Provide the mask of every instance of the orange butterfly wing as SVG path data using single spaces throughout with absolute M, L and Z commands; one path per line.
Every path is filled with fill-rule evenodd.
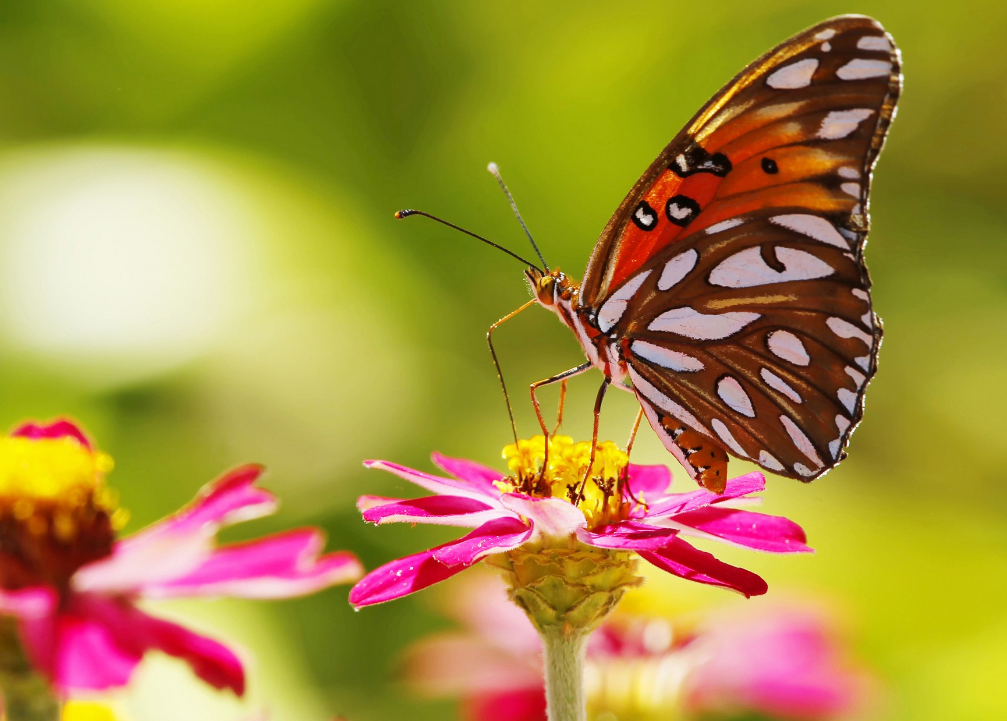
M 871 306 L 869 277 L 863 261 L 871 173 L 892 120 L 901 84 L 900 57 L 891 38 L 874 19 L 843 15 L 808 29 L 757 60 L 719 92 L 658 157 L 625 199 L 605 229 L 590 260 L 581 291 L 581 308 L 602 331 L 619 344 L 637 394 L 654 428 L 694 477 L 701 478 L 719 460 L 706 450 L 695 458 L 698 436 L 776 473 L 810 481 L 836 465 L 862 413 L 864 389 L 875 371 L 882 330 Z M 684 431 L 690 450 L 677 441 Z

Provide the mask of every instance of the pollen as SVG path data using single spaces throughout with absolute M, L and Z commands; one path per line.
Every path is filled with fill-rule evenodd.
M 552 497 L 563 498 L 578 506 L 584 513 L 590 527 L 596 527 L 624 518 L 632 500 L 624 497 L 625 474 L 629 457 L 611 441 L 600 442 L 595 447 L 593 464 L 591 460 L 591 441 L 574 442 L 570 436 L 550 436 L 547 454 L 544 436 L 539 435 L 504 447 L 503 454 L 512 476 L 500 482 L 501 491 L 516 491 L 539 497 Z
M 113 466 L 111 456 L 90 448 L 74 437 L 38 438 L 0 436 L 0 588 L 14 588 L 41 580 L 57 583 L 65 582 L 79 566 L 110 554 L 116 531 L 124 525 L 127 515 L 118 505 L 116 494 L 106 485 L 105 478 Z

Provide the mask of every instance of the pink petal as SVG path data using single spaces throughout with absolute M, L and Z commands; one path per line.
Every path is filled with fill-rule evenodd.
M 711 537 L 745 547 L 768 552 L 783 553 L 813 552 L 807 544 L 805 533 L 800 526 L 786 518 L 736 509 L 711 506 L 676 515 L 670 520 L 686 534 Z
M 60 688 L 68 691 L 81 690 L 103 690 L 127 684 L 134 669 L 147 651 L 158 650 L 186 661 L 199 677 L 217 689 L 227 688 L 242 696 L 244 690 L 244 673 L 240 659 L 223 644 L 190 631 L 179 625 L 147 615 L 127 602 L 88 595 L 75 597 L 71 607 L 59 619 L 55 681 Z
M 485 556 L 510 550 L 519 546 L 530 538 L 533 532 L 527 524 L 515 518 L 498 518 L 484 524 L 461 539 L 441 547 L 432 554 L 437 561 L 449 566 L 461 565 L 468 567 Z
M 57 644 L 53 672 L 53 683 L 64 692 L 93 691 L 103 691 L 128 685 L 136 667 L 142 659 L 144 649 L 135 643 L 120 644 L 114 629 L 99 621 L 89 618 L 68 614 L 60 614 L 57 623 Z
M 503 477 L 502 473 L 494 469 L 466 459 L 459 459 L 447 457 L 435 452 L 431 455 L 433 462 L 439 467 L 456 478 L 480 486 L 495 495 L 499 492 L 495 482 L 500 481 Z
M 37 586 L 16 590 L 0 590 L 0 614 L 14 616 L 20 618 L 37 618 L 44 617 L 52 613 L 59 601 L 55 589 L 47 586 Z
M 748 597 L 762 595 L 768 590 L 768 586 L 762 578 L 752 572 L 724 563 L 710 554 L 695 548 L 679 538 L 671 538 L 659 551 L 640 551 L 640 556 L 659 568 L 682 578 L 705 584 L 719 586 L 735 590 Z
M 506 513 L 483 502 L 470 498 L 458 496 L 429 496 L 420 499 L 392 501 L 381 505 L 370 506 L 373 497 L 366 497 L 362 504 L 369 506 L 363 512 L 363 520 L 377 524 L 393 522 L 421 523 L 467 527 L 476 527 L 492 519 L 497 518 Z
M 774 718 L 807 719 L 860 718 L 871 685 L 869 677 L 846 660 L 843 647 L 831 634 L 825 619 L 803 607 L 782 607 L 762 614 L 716 620 L 697 640 L 698 657 L 704 660 L 687 676 L 684 696 L 688 706 L 696 712 L 757 711 Z
M 672 475 L 670 470 L 667 466 L 659 465 L 642 465 L 628 464 L 628 490 L 632 498 L 649 503 L 653 503 L 664 498 L 672 482 Z
M 355 555 L 345 552 L 333 553 L 319 557 L 325 543 L 323 534 L 315 528 L 298 529 L 240 544 L 234 544 L 217 549 L 198 567 L 181 577 L 163 582 L 144 585 L 142 595 L 149 598 L 166 598 L 186 596 L 207 596 L 269 599 L 288 598 L 310 594 L 334 585 L 353 582 L 362 576 L 363 570 Z
M 357 508 L 362 514 L 366 511 L 379 506 L 394 503 L 401 503 L 404 499 L 370 495 L 363 495 L 358 497 L 357 504 Z
M 489 691 L 505 691 L 528 688 L 542 690 L 542 673 L 540 661 L 541 649 L 536 645 L 518 655 L 476 635 L 464 633 L 434 635 L 422 640 L 408 649 L 404 665 L 406 678 L 411 686 L 427 697 L 467 695 Z M 532 636 L 537 642 L 537 637 L 531 629 Z M 525 617 L 525 625 L 532 629 Z
M 433 558 L 433 554 L 439 547 L 393 561 L 378 568 L 367 575 L 352 588 L 349 595 L 349 602 L 357 608 L 390 601 L 410 594 L 442 581 L 464 570 L 466 566 L 460 564 L 450 567 L 443 564 Z
M 349 597 L 350 603 L 357 608 L 393 600 L 423 589 L 446 579 L 469 567 L 483 556 L 515 547 L 531 535 L 530 529 L 516 519 L 504 518 L 491 521 L 462 538 L 414 555 L 395 560 L 369 573 L 351 589 Z
M 268 492 L 253 485 L 263 472 L 262 466 L 248 465 L 234 470 L 203 488 L 196 499 L 181 511 L 117 543 L 110 557 L 83 567 L 73 578 L 74 588 L 80 591 L 100 591 L 112 593 L 129 593 L 144 585 L 177 578 L 201 564 L 212 550 L 214 537 L 220 527 L 269 514 L 276 509 L 275 497 Z
M 49 424 L 38 424 L 33 422 L 25 423 L 13 431 L 10 435 L 16 437 L 23 437 L 31 439 L 55 439 L 65 437 L 72 437 L 78 440 L 87 449 L 92 449 L 91 442 L 79 427 L 71 421 L 64 419 L 60 419 Z
M 465 700 L 463 707 L 463 718 L 467 721 L 547 721 L 546 701 L 544 688 L 540 687 L 533 689 L 524 689 L 493 693 L 478 694 Z
M 388 471 L 433 493 L 440 495 L 461 496 L 477 500 L 495 502 L 501 492 L 494 487 L 488 488 L 482 484 L 476 484 L 461 480 L 444 478 L 425 473 L 403 466 L 385 461 L 365 461 L 364 466 L 368 468 L 375 468 Z
M 651 505 L 647 510 L 643 518 L 650 520 L 655 518 L 671 516 L 715 504 L 741 497 L 764 490 L 765 486 L 765 478 L 760 472 L 753 472 L 727 481 L 724 493 L 719 495 L 703 489 L 686 493 L 676 494 L 670 494 L 663 499 Z
M 567 501 L 557 498 L 537 498 L 517 493 L 503 494 L 500 501 L 503 506 L 532 522 L 536 538 L 542 536 L 554 538 L 564 538 L 573 534 L 586 527 L 586 520 L 582 511 Z
M 670 539 L 678 535 L 679 531 L 675 529 L 650 527 L 637 524 L 623 523 L 607 528 L 604 533 L 594 533 L 587 531 L 582 531 L 579 535 L 580 540 L 586 544 L 601 548 L 632 550 L 650 550 L 655 551 L 667 544 Z

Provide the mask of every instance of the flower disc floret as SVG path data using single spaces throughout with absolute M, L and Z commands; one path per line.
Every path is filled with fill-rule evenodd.
M 568 436 L 557 435 L 549 437 L 547 454 L 545 437 L 540 435 L 505 446 L 502 454 L 512 475 L 500 482 L 499 487 L 506 492 L 520 492 L 531 496 L 565 499 L 577 506 L 583 513 L 590 529 L 628 517 L 632 505 L 625 496 L 626 472 L 629 460 L 627 454 L 610 441 L 597 443 L 593 460 L 589 441 L 575 442 Z
M 39 426 L 29 425 L 9 436 L 0 437 L 0 553 L 0 587 L 12 589 L 43 581 L 62 586 L 80 566 L 111 554 L 116 532 L 126 521 L 126 512 L 118 508 L 116 495 L 106 486 L 105 476 L 113 467 L 112 457 L 91 447 L 87 439 L 73 434 L 55 435 Z

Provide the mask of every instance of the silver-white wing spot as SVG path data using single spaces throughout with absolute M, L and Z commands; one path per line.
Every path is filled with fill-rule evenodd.
M 815 471 L 809 468 L 801 463 L 795 463 L 794 468 L 795 472 L 805 477 L 810 477 L 814 475 Z
M 763 380 L 767 385 L 786 396 L 791 400 L 800 404 L 803 400 L 799 393 L 785 381 L 767 368 L 760 368 L 760 374 Z
M 854 296 L 866 302 L 870 300 L 869 294 L 865 291 L 859 288 L 854 288 L 850 290 Z
M 854 361 L 866 371 L 870 368 L 870 356 L 854 357 Z
M 826 53 L 830 52 L 832 48 L 831 44 L 830 43 L 826 41 L 820 46 L 822 51 Z
M 753 246 L 730 256 L 720 263 L 711 271 L 708 279 L 711 284 L 731 288 L 744 288 L 783 282 L 816 279 L 826 277 L 834 273 L 834 269 L 822 260 L 805 251 L 779 246 L 775 248 L 776 257 L 784 267 L 784 271 L 778 271 L 768 265 L 763 258 L 761 246 Z
M 840 184 L 840 189 L 845 193 L 855 198 L 859 198 L 861 194 L 861 187 L 859 183 L 853 182 L 849 182 Z
M 785 466 L 777 459 L 766 451 L 761 450 L 758 459 L 760 464 L 765 467 L 775 471 L 781 471 L 785 470 Z
M 846 250 L 850 250 L 850 244 L 830 222 L 824 218 L 808 214 L 785 214 L 771 217 L 770 222 L 824 243 Z
M 836 459 L 842 442 L 843 436 L 851 424 L 851 420 L 841 415 L 837 415 L 835 418 L 836 425 L 840 435 L 834 440 L 829 443 L 829 448 L 833 458 Z
M 813 38 L 820 41 L 832 39 L 836 34 L 836 30 L 830 28 L 821 31 L 817 33 Z
M 798 450 L 820 468 L 823 464 L 821 459 L 807 435 L 786 415 L 781 415 L 780 420 L 785 429 Z
M 711 422 L 712 427 L 720 439 L 737 455 L 744 458 L 749 456 L 730 432 L 726 425 L 719 419 L 714 418 Z
M 652 331 L 673 333 L 697 340 L 716 340 L 726 338 L 738 332 L 762 316 L 758 313 L 746 312 L 728 312 L 720 314 L 703 314 L 690 307 L 682 307 L 669 310 L 656 317 L 647 328 Z
M 716 390 L 719 397 L 731 408 L 737 412 L 747 417 L 752 418 L 756 417 L 754 407 L 750 398 L 743 388 L 738 380 L 731 376 L 724 376 L 718 381 Z
M 766 81 L 769 86 L 775 89 L 794 89 L 806 87 L 811 84 L 812 77 L 819 64 L 817 59 L 809 58 L 782 67 L 770 74 Z
M 857 394 L 854 392 L 844 388 L 840 388 L 837 392 L 837 396 L 840 401 L 847 409 L 851 413 L 853 413 L 856 406 Z
M 856 338 L 862 341 L 869 347 L 873 345 L 873 337 L 868 333 L 858 328 L 844 319 L 837 317 L 830 317 L 825 321 L 829 328 L 838 336 L 845 339 L 852 338 Z
M 838 168 L 837 172 L 840 177 L 848 179 L 858 179 L 861 174 L 857 169 L 850 167 L 844 167 L 846 166 Z
M 702 370 L 706 367 L 698 358 L 641 340 L 634 340 L 629 347 L 632 353 L 659 366 L 680 372 L 697 372 Z
M 858 389 L 863 387 L 866 380 L 866 376 L 850 366 L 846 366 L 845 371 L 854 381 L 855 384 Z
M 710 435 L 710 433 L 697 418 L 682 406 L 665 395 L 645 379 L 630 366 L 629 374 L 635 389 L 655 406 L 697 431 Z
M 743 224 L 744 220 L 737 218 L 734 218 L 725 220 L 712 225 L 705 229 L 706 234 L 709 235 L 715 234 Z
M 680 282 L 695 266 L 698 260 L 698 252 L 694 249 L 690 249 L 674 257 L 667 262 L 658 280 L 657 285 L 658 289 L 662 291 L 667 291 Z
M 869 328 L 874 328 L 874 317 L 872 311 L 867 311 L 861 318 L 863 324 Z
M 860 123 L 874 114 L 874 110 L 865 108 L 831 111 L 823 119 L 817 136 L 823 139 L 832 140 L 845 138 L 854 132 Z
M 888 61 L 857 58 L 840 67 L 835 74 L 841 79 L 846 81 L 872 78 L 890 75 L 892 67 L 892 63 Z
M 597 320 L 599 329 L 604 333 L 608 332 L 613 326 L 617 324 L 625 312 L 629 302 L 649 276 L 652 271 L 648 270 L 638 274 L 627 282 L 605 301 L 599 310 Z
M 767 340 L 767 345 L 771 353 L 784 360 L 799 366 L 805 367 L 810 364 L 810 357 L 801 339 L 789 331 L 783 330 L 772 331 Z
M 892 46 L 887 37 L 881 36 L 864 36 L 859 39 L 857 43 L 857 48 L 864 50 L 884 51 L 888 52 L 892 50 Z

